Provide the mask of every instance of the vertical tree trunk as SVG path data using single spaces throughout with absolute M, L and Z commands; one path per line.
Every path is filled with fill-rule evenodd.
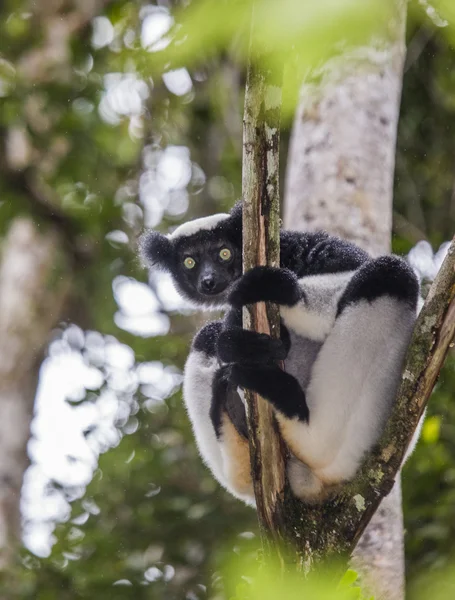
M 376 39 L 372 45 L 341 56 L 325 66 L 321 84 L 304 84 L 301 91 L 301 101 L 296 115 L 289 149 L 285 195 L 284 227 L 292 229 L 312 230 L 323 229 L 355 242 L 375 256 L 390 251 L 393 182 L 396 135 L 400 101 L 405 45 L 406 0 L 395 0 L 395 17 L 383 39 Z M 373 591 L 376 599 L 401 600 L 404 596 L 403 530 L 400 485 L 398 480 L 392 491 L 384 500 L 368 526 L 353 555 L 353 565 L 362 575 L 365 586 Z
M 282 72 L 278 73 L 260 64 L 264 51 L 258 52 L 256 24 L 253 4 L 249 61 L 245 97 L 243 129 L 242 195 L 243 199 L 243 268 L 244 272 L 258 265 L 278 267 L 280 263 L 279 224 L 280 205 L 279 200 L 279 156 Z M 272 535 L 276 540 L 283 542 L 284 507 L 283 498 L 285 479 L 284 447 L 280 437 L 271 404 L 252 391 L 244 391 L 247 405 L 251 463 L 256 504 L 264 542 Z M 243 308 L 243 325 L 247 329 L 279 337 L 280 318 L 278 306 L 262 303 Z M 275 544 L 274 551 L 280 551 L 279 544 Z
M 0 572 L 10 565 L 20 538 L 20 517 L 19 502 L 23 475 L 28 463 L 26 450 L 41 359 L 50 331 L 60 320 L 63 303 L 68 287 L 68 273 L 58 236 L 53 231 L 41 232 L 30 219 L 15 219 L 3 241 L 0 268 L 0 482 Z

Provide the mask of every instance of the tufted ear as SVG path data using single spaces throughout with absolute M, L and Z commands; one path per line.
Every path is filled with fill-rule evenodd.
M 140 255 L 144 265 L 157 267 L 164 270 L 169 270 L 170 268 L 172 258 L 173 250 L 172 244 L 168 238 L 160 233 L 155 231 L 149 231 L 142 235 L 139 241 L 139 247 Z
M 242 200 L 238 200 L 230 211 L 230 216 L 236 225 L 240 225 L 241 228 L 242 220 Z

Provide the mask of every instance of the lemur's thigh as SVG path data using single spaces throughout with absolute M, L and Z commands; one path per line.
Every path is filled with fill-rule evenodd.
M 223 471 L 230 490 L 248 503 L 254 503 L 254 494 L 251 476 L 250 459 L 246 413 L 243 402 L 237 389 L 230 381 L 230 367 L 226 365 L 218 370 L 214 380 L 212 392 L 212 403 L 210 415 L 220 448 L 223 462 Z
M 219 367 L 217 356 L 211 356 L 205 352 L 195 349 L 194 344 L 185 364 L 183 387 L 183 396 L 185 404 L 199 451 L 204 461 L 211 470 L 216 478 L 224 485 L 226 484 L 223 468 L 223 463 L 221 451 L 210 415 L 212 400 L 212 391 L 214 379 Z
M 232 386 L 228 389 L 229 378 L 226 367 L 220 367 L 217 355 L 217 342 L 223 326 L 222 322 L 213 322 L 206 325 L 195 337 L 185 366 L 183 390 L 185 403 L 192 425 L 199 451 L 203 459 L 219 482 L 232 493 L 250 504 L 254 504 L 254 495 L 251 489 L 249 451 L 246 437 L 246 418 L 242 401 Z
M 364 455 L 380 437 L 395 397 L 403 361 L 415 320 L 418 286 L 414 274 L 406 264 L 394 257 L 381 257 L 362 266 L 352 279 L 339 303 L 339 312 L 333 328 L 322 347 L 314 364 L 306 394 L 310 417 L 309 425 L 280 420 L 283 432 L 294 454 L 313 469 L 323 481 L 330 483 L 353 477 Z

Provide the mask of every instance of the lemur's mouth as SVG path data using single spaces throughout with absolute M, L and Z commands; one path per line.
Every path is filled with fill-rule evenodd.
M 204 293 L 203 291 L 199 291 L 200 297 L 202 301 L 203 298 L 208 306 L 219 307 L 226 307 L 229 294 L 232 288 L 232 281 L 230 283 L 219 289 L 214 293 Z
M 203 296 L 212 299 L 217 299 L 222 297 L 226 295 L 226 292 L 228 288 L 228 286 L 226 286 L 222 288 L 217 290 L 209 291 L 205 291 L 199 290 L 199 293 Z

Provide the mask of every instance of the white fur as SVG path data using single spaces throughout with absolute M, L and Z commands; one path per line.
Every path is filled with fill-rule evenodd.
M 230 217 L 230 215 L 226 213 L 219 213 L 211 216 L 195 219 L 182 224 L 173 231 L 172 233 L 167 236 L 171 241 L 181 237 L 188 237 L 202 230 L 212 230 L 220 223 Z
M 385 295 L 370 303 L 363 301 L 346 308 L 338 319 L 322 347 L 314 364 L 306 394 L 310 415 L 309 424 L 278 415 L 278 420 L 293 454 L 310 468 L 315 476 L 328 485 L 351 479 L 355 474 L 364 456 L 378 440 L 382 432 L 394 399 L 401 372 L 402 364 L 413 326 L 415 315 L 407 305 Z M 314 485 L 313 480 L 308 491 L 311 496 Z
M 323 341 L 332 329 L 335 320 L 338 302 L 347 284 L 355 272 L 351 271 L 337 274 L 312 275 L 299 279 L 299 283 L 305 294 L 305 298 L 293 307 L 281 306 L 281 315 L 286 326 L 300 336 L 316 341 Z
M 382 432 L 396 393 L 404 358 L 415 320 L 415 314 L 406 304 L 388 296 L 381 297 L 370 303 L 364 300 L 346 308 L 337 319 L 338 302 L 355 271 L 345 273 L 308 276 L 298 280 L 305 298 L 293 307 L 281 306 L 281 314 L 285 324 L 291 331 L 293 343 L 286 365 L 288 372 L 294 375 L 304 387 L 310 415 L 309 424 L 277 413 L 282 434 L 294 456 L 288 464 L 288 474 L 293 492 L 306 501 L 316 500 L 321 496 L 323 489 L 353 478 L 365 455 L 378 440 Z M 306 348 L 299 339 L 306 340 L 322 343 L 316 357 L 305 352 L 300 357 L 293 355 L 293 349 Z M 302 372 L 308 371 L 308 359 L 314 362 L 307 377 L 302 381 Z
M 254 494 L 241 493 L 231 484 L 229 474 L 236 470 L 237 465 L 233 464 L 229 455 L 224 446 L 222 438 L 218 440 L 215 433 L 210 416 L 210 410 L 212 398 L 212 383 L 219 364 L 216 357 L 209 357 L 205 353 L 192 350 L 189 355 L 184 369 L 183 395 L 185 404 L 192 426 L 199 452 L 204 462 L 208 466 L 219 483 L 234 495 L 251 506 L 255 504 Z M 247 468 L 249 469 L 249 460 Z M 243 402 L 243 394 L 241 396 Z
M 323 482 L 315 476 L 312 470 L 305 464 L 298 460 L 295 456 L 291 456 L 288 462 L 287 469 L 288 476 L 291 488 L 294 495 L 307 501 L 312 498 L 317 499 L 322 495 L 324 487 Z
M 201 352 L 191 351 L 186 362 L 184 373 L 183 392 L 183 397 L 200 453 L 204 461 L 223 486 L 227 485 L 223 472 L 221 451 L 210 417 L 210 412 L 212 393 L 212 384 L 215 372 L 219 367 L 217 357 L 209 357 Z

